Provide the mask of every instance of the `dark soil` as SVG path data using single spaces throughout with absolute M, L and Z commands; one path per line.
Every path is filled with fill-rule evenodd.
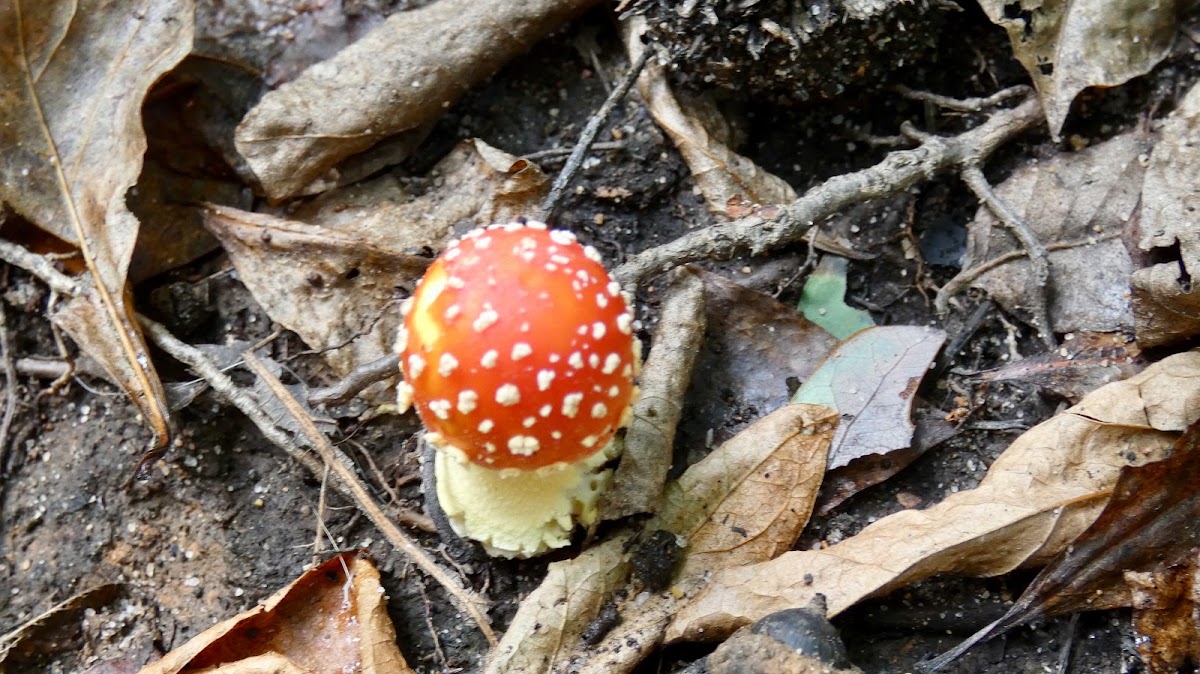
M 122 595 L 54 638 L 83 634 L 68 647 L 11 668 L 9 672 L 78 672 L 107 659 L 125 663 L 129 672 L 189 639 L 216 622 L 248 608 L 295 578 L 311 560 L 320 484 L 263 438 L 250 423 L 206 393 L 177 414 L 180 433 L 170 451 L 137 480 L 133 472 L 150 438 L 132 405 L 114 388 L 91 378 L 39 399 L 45 381 L 26 379 L 0 487 L 0 634 L 83 589 L 108 581 L 122 584 Z M 727 112 L 744 140 L 740 150 L 802 190 L 832 175 L 874 164 L 887 152 L 846 138 L 847 124 L 889 136 L 908 120 L 932 132 L 953 133 L 972 120 L 940 115 L 890 93 L 893 82 L 955 96 L 980 96 L 1025 80 L 1001 30 L 990 25 L 977 9 L 950 15 L 925 57 L 839 97 L 788 105 L 725 93 Z M 625 68 L 611 15 L 596 10 L 508 67 L 449 111 L 405 169 L 420 174 L 461 138 L 478 137 L 515 155 L 570 145 L 606 94 L 605 84 Z M 634 96 L 618 110 L 599 140 L 623 140 L 624 149 L 594 154 L 603 160 L 584 168 L 556 221 L 598 247 L 611 263 L 711 222 L 685 166 Z M 889 202 L 863 206 L 834 223 L 858 248 L 878 253 L 876 260 L 851 265 L 851 297 L 881 324 L 938 324 L 929 302 L 931 291 L 954 274 L 955 246 L 975 208 L 974 199 L 951 177 L 927 183 Z M 897 476 L 812 522 L 796 547 L 841 541 L 916 496 L 926 506 L 955 491 L 972 488 L 1019 431 L 1051 416 L 1059 405 L 1030 389 L 1007 385 L 978 390 L 951 374 L 922 388 L 927 407 L 949 411 L 966 391 L 973 407 L 966 431 L 931 451 Z M 996 579 L 935 579 L 870 602 L 836 619 L 853 661 L 866 672 L 904 672 L 999 616 L 1031 577 L 1016 574 Z M 368 548 L 380 567 L 403 653 L 419 672 L 471 670 L 479 665 L 487 646 L 436 585 L 427 581 L 344 500 L 330 492 L 326 523 L 339 548 Z M 1041 622 L 975 649 L 951 671 L 987 674 L 1053 671 L 1067 642 L 1073 643 L 1072 672 L 1139 672 L 1126 612 L 1085 614 L 1072 629 L 1065 618 Z M 1175 54 L 1152 74 L 1112 91 L 1085 94 L 1065 132 L 1095 142 L 1171 109 L 1175 98 L 1199 73 L 1200 47 L 1182 38 Z M 200 318 L 167 315 L 194 344 L 258 339 L 272 332 L 271 322 L 217 255 L 142 285 L 139 298 L 173 282 L 203 288 Z M 371 474 L 368 457 L 402 496 L 396 507 L 421 508 L 414 437 L 419 424 L 411 416 L 340 419 L 339 445 Z M 20 272 L 8 270 L 5 289 L 14 355 L 53 357 L 57 350 L 43 316 L 44 292 Z M 495 600 L 494 623 L 503 631 L 521 599 L 540 582 L 547 560 L 516 562 L 475 559 L 468 563 L 471 582 Z M 971 372 L 1001 364 L 1011 347 L 1031 356 L 1043 348 L 1026 326 L 991 316 L 948 364 Z M 712 261 L 708 267 L 759 288 L 781 285 L 804 259 L 799 246 L 761 258 Z M 1058 149 L 1042 134 L 1007 148 L 986 168 L 994 180 L 1022 162 Z M 676 672 L 707 649 L 683 645 L 648 659 L 641 672 Z M 652 282 L 638 292 L 638 313 L 650 334 L 661 286 Z M 317 362 L 306 356 L 289 362 L 311 386 L 327 383 Z M 281 362 L 304 348 L 292 337 L 271 346 Z M 899 238 L 944 243 L 918 248 L 925 256 L 905 257 Z M 1011 421 L 1012 430 L 970 430 L 972 421 Z M 185 382 L 190 376 L 158 353 L 167 378 Z M 604 187 L 623 187 L 632 196 L 606 199 Z M 944 325 L 951 334 L 962 328 L 967 312 Z M 782 301 L 795 302 L 801 282 L 782 292 Z M 430 550 L 441 544 L 435 535 L 418 535 Z M 717 431 L 726 437 L 751 418 Z M 552 174 L 561 159 L 542 162 Z

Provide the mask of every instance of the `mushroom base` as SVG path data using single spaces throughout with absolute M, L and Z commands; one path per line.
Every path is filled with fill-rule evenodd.
M 572 532 L 577 524 L 589 526 L 597 520 L 597 501 L 611 481 L 612 471 L 602 468 L 618 452 L 613 441 L 604 450 L 578 462 L 558 464 L 534 471 L 499 471 L 476 465 L 450 451 L 435 451 L 435 472 L 438 501 L 452 527 L 458 535 L 481 543 L 490 555 L 511 558 L 527 558 L 569 545 Z

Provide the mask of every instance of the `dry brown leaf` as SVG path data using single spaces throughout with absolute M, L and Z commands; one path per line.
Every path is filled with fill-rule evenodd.
M 358 671 L 364 674 L 412 674 L 395 644 L 395 632 L 387 611 L 377 569 L 364 557 L 354 553 L 343 553 L 312 569 L 256 607 L 212 627 L 142 670 L 139 674 L 175 674 L 182 671 L 228 674 L 306 674 L 310 672 Z
M 1018 625 L 1049 615 L 1129 605 L 1130 594 L 1122 579 L 1125 571 L 1159 570 L 1181 562 L 1200 546 L 1200 529 L 1193 525 L 1200 516 L 1200 421 L 1196 421 L 1177 441 L 1166 458 L 1146 464 L 1130 465 L 1122 468 L 1111 495 L 1099 517 L 1059 555 L 1046 566 L 1004 615 L 949 651 L 924 664 L 923 671 L 936 671 L 955 660 L 976 644 L 999 635 Z
M 312 224 L 346 229 L 368 237 L 389 237 L 414 248 L 429 246 L 436 252 L 455 226 L 462 229 L 499 222 L 508 222 L 535 211 L 548 192 L 550 181 L 538 165 L 493 147 L 477 138 L 461 142 L 431 170 L 422 193 L 414 198 L 409 189 L 390 176 L 329 192 L 288 212 L 290 218 Z
M 238 271 L 239 277 L 272 320 L 297 333 L 312 349 L 330 349 L 322 355 L 340 377 L 359 365 L 389 353 L 400 319 L 394 305 L 400 298 L 396 288 L 413 285 L 430 261 L 382 241 L 375 245 L 352 233 L 214 205 L 207 208 L 205 225 L 221 242 Z M 368 399 L 387 397 L 386 382 L 364 392 Z
M 823 329 L 769 295 L 746 287 L 716 274 L 698 271 L 704 283 L 706 334 L 697 357 L 694 377 L 684 406 L 691 411 L 682 422 L 681 441 L 695 460 L 702 456 L 706 445 L 723 443 L 744 423 L 787 404 L 790 396 L 789 379 L 806 380 L 837 343 L 836 339 Z M 713 443 L 706 443 L 711 431 Z
M 630 534 L 624 533 L 573 560 L 554 565 L 551 578 L 525 600 L 486 671 L 490 674 L 542 671 L 600 672 L 617 674 L 628 671 L 657 645 L 682 596 L 699 591 L 709 570 L 764 560 L 789 548 L 806 524 L 819 486 L 836 418 L 829 409 L 810 405 L 788 405 L 747 428 L 687 471 L 667 488 L 662 512 L 646 524 L 644 531 L 666 530 L 687 541 L 687 552 L 672 592 L 634 594 L 642 588 L 630 586 L 623 557 Z M 624 587 L 627 599 L 622 622 L 594 648 L 581 643 L 582 626 L 598 613 L 605 600 Z M 568 615 L 552 612 L 565 602 Z
M 398 13 L 329 60 L 314 65 L 292 81 L 263 97 L 236 130 L 236 144 L 265 194 L 275 199 L 322 191 L 336 183 L 336 164 L 396 134 L 415 128 L 438 116 L 468 89 L 495 73 L 503 64 L 594 4 L 597 0 L 543 0 L 515 3 L 501 1 L 439 0 L 419 9 Z
M 620 674 L 631 671 L 642 659 L 662 643 L 668 624 L 686 600 L 707 586 L 709 575 L 722 569 L 754 564 L 771 558 L 790 548 L 808 521 L 818 493 L 836 423 L 836 414 L 827 408 L 813 405 L 788 405 L 759 420 L 691 468 L 667 488 L 663 511 L 646 525 L 646 531 L 666 530 L 688 541 L 675 586 L 668 592 L 637 597 L 624 621 L 593 648 L 579 649 L 570 661 L 570 671 L 580 674 Z
M 585 551 L 573 559 L 549 564 L 545 578 L 535 591 L 523 600 L 517 613 L 487 666 L 485 673 L 549 672 L 570 655 L 571 649 L 580 643 L 583 633 L 598 614 L 606 600 L 627 582 L 629 568 L 626 549 L 632 538 L 632 533 L 627 531 Z
M 662 514 L 648 526 L 652 529 L 665 529 L 689 541 L 681 576 L 701 575 L 706 572 L 772 558 L 790 548 L 808 520 L 824 471 L 824 466 L 837 423 L 836 413 L 819 405 L 788 405 L 761 419 L 687 471 L 667 488 Z
M 6 121 L 0 128 L 0 197 L 26 219 L 79 249 L 88 272 L 78 279 L 78 294 L 50 316 L 129 393 L 150 425 L 159 444 L 167 442 L 169 419 L 161 383 L 149 359 L 129 301 L 126 276 L 140 225 L 125 205 L 125 194 L 137 180 L 146 146 L 139 110 L 150 85 L 191 51 L 193 6 L 189 0 L 146 0 L 134 4 L 122 3 L 13 0 L 0 5 L 0 117 Z
M 104 584 L 79 592 L 5 634 L 0 634 L 0 672 L 4 672 L 6 667 L 17 669 L 17 664 L 34 665 L 29 660 L 37 656 L 50 656 L 69 650 L 78 649 L 82 644 L 80 621 L 86 610 L 99 608 L 112 602 L 121 592 L 123 586 L 115 584 Z
M 1097 389 L 1079 404 L 1021 435 L 996 461 L 976 489 L 960 492 L 923 511 L 904 510 L 874 523 L 855 536 L 825 550 L 788 552 L 769 562 L 732 568 L 716 573 L 701 595 L 680 610 L 669 630 L 667 639 L 719 639 L 741 626 L 780 609 L 806 606 L 817 593 L 825 595 L 832 616 L 869 596 L 880 594 L 938 573 L 990 576 L 1048 562 L 1095 520 L 1108 499 L 1122 467 L 1160 457 L 1184 428 L 1200 415 L 1200 352 L 1188 352 L 1163 359 L 1132 378 Z
M 1160 139 L 1150 156 L 1142 192 L 1139 248 L 1144 251 L 1178 248 L 1179 261 L 1166 262 L 1135 271 L 1132 278 L 1133 302 L 1138 341 L 1144 347 L 1158 346 L 1187 339 L 1200 333 L 1200 290 L 1196 281 L 1200 274 L 1200 132 L 1200 85 L 1195 85 L 1163 125 Z
M 221 242 L 250 292 L 273 320 L 298 334 L 310 348 L 326 350 L 323 356 L 338 376 L 391 353 L 399 321 L 399 289 L 410 292 L 431 259 L 420 254 L 438 251 L 454 226 L 473 227 L 511 219 L 541 201 L 547 180 L 537 166 L 498 151 L 479 141 L 469 141 L 461 145 L 435 169 L 443 185 L 412 200 L 388 176 L 368 184 L 330 193 L 294 213 L 291 220 L 210 205 L 205 224 Z M 360 395 L 375 403 L 395 399 L 390 384 L 375 384 Z
M 958 427 L 946 420 L 946 413 L 940 410 L 927 408 L 914 412 L 912 422 L 914 429 L 909 447 L 891 451 L 886 454 L 871 454 L 852 460 L 845 466 L 829 470 L 825 476 L 815 513 L 820 516 L 827 515 L 852 496 L 870 487 L 885 481 L 898 473 L 930 449 L 958 434 Z M 921 502 L 920 498 L 903 492 L 896 497 L 903 507 L 914 507 Z
M 911 412 L 917 389 L 945 340 L 945 331 L 919 326 L 878 326 L 862 330 L 837 346 L 804 382 L 791 401 L 827 406 L 838 412 L 840 420 L 830 453 L 828 468 L 840 468 L 859 458 L 875 454 L 885 454 L 910 447 L 915 427 L 911 420 Z
M 796 199 L 796 193 L 787 183 L 729 148 L 729 136 L 725 121 L 714 107 L 698 99 L 684 101 L 675 96 L 666 77 L 666 68 L 651 59 L 638 79 L 638 89 L 656 123 L 667 133 L 684 159 L 711 212 L 726 217 L 734 217 L 729 214 L 730 205 L 743 209 L 742 202 L 767 205 L 790 203 Z M 627 21 L 625 26 L 626 44 L 631 62 L 636 62 L 645 48 L 640 36 L 644 29 L 645 18 L 636 17 Z
M 1015 56 L 1025 67 L 1038 90 L 1052 134 L 1057 135 L 1076 96 L 1088 86 L 1115 86 L 1148 72 L 1169 53 L 1176 31 L 1176 14 L 1186 3 L 1169 0 L 1146 2 L 1142 0 L 1100 0 L 1089 2 L 1072 2 L 1066 0 L 980 0 L 980 4 L 991 20 L 1008 31 Z
M 1120 237 L 1137 206 L 1145 168 L 1141 157 L 1149 148 L 1148 139 L 1132 131 L 1077 153 L 1064 153 L 1020 169 L 995 189 L 998 196 L 1027 223 L 1030 229 L 1050 251 L 1049 317 L 1056 332 L 1090 331 L 1111 332 L 1132 326 L 1134 318 L 1129 305 L 1129 278 L 1133 265 Z M 1035 320 L 1028 309 L 1030 298 L 1039 292 L 1028 259 L 1020 256 L 983 274 L 972 285 L 984 290 L 1008 311 L 1033 324 Z M 1024 250 L 1014 235 L 985 207 L 980 208 L 971 226 L 964 270 Z

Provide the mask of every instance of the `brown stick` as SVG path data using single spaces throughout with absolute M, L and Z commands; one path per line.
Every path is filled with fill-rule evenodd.
M 418 566 L 442 585 L 476 623 L 492 646 L 498 642 L 485 614 L 486 602 L 474 592 L 463 585 L 432 559 L 422 548 L 399 529 L 376 503 L 366 487 L 343 461 L 339 460 L 336 450 L 282 383 L 268 370 L 263 362 L 250 350 L 242 354 L 246 364 L 275 395 L 298 424 L 306 439 L 347 489 L 360 509 L 397 549 L 402 551 Z
M 699 230 L 633 256 L 615 270 L 614 274 L 624 287 L 636 287 L 649 278 L 681 264 L 714 257 L 729 257 L 742 250 L 757 256 L 777 247 L 802 240 L 809 227 L 857 203 L 891 196 L 947 170 L 982 164 L 997 147 L 1044 121 L 1037 99 L 1031 98 L 1014 108 L 998 112 L 978 127 L 951 138 L 930 137 L 918 148 L 890 153 L 880 164 L 863 170 L 830 178 L 782 209 L 777 218 L 769 219 L 755 215 Z

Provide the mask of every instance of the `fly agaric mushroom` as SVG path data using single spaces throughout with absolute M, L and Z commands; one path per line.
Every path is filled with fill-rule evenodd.
M 588 525 L 596 520 L 596 502 L 612 475 L 603 465 L 616 456 L 614 433 L 628 422 L 629 408 L 637 393 L 634 378 L 640 368 L 640 350 L 626 296 L 604 268 L 595 249 L 580 245 L 570 232 L 548 229 L 540 222 L 495 225 L 465 234 L 434 261 L 403 308 L 404 318 L 397 345 L 404 381 L 399 385 L 398 402 L 402 411 L 414 404 L 427 430 L 425 440 L 434 446 L 438 500 L 456 534 L 481 542 L 491 555 L 526 557 L 568 545 L 576 523 Z

